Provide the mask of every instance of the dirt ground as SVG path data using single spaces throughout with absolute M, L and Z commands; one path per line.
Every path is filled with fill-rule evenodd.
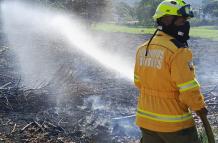
M 19 63 L 16 59 L 16 54 L 11 49 L 5 35 L 1 32 L 0 36 L 1 40 L 0 51 L 0 95 L 0 142 L 7 143 L 71 143 L 135 143 L 139 141 L 140 136 L 140 132 L 134 124 L 134 117 L 138 91 L 133 84 L 115 73 L 108 70 L 86 56 L 79 51 L 70 52 L 57 47 L 68 47 L 69 45 L 64 44 L 62 40 L 56 41 L 46 41 L 44 45 L 39 45 L 42 47 L 54 47 L 56 44 L 56 48 L 51 55 L 53 63 L 49 62 L 50 65 L 56 67 L 53 76 L 49 82 L 43 82 L 32 89 L 25 87 L 22 83 L 22 77 L 19 72 Z M 205 39 L 191 39 L 190 44 L 194 54 L 194 62 L 196 66 L 198 78 L 201 84 L 210 113 L 209 115 L 210 121 L 215 129 L 218 125 L 218 88 L 216 87 L 218 82 L 218 60 L 217 56 L 218 50 L 217 48 L 218 42 L 212 41 Z M 93 35 L 98 43 L 109 52 L 120 53 L 133 66 L 134 62 L 134 58 L 137 46 L 151 36 L 116 33 L 95 33 Z

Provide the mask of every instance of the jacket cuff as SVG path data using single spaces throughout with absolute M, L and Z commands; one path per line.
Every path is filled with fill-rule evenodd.
M 195 102 L 192 102 L 191 106 L 190 104 L 189 107 L 192 112 L 193 111 L 197 111 L 205 107 L 206 105 L 204 102 L 204 98 L 201 94 L 199 98 L 198 96 L 199 99 Z

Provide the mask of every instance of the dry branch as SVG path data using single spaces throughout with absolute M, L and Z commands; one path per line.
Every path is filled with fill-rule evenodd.
M 0 90 L 7 89 L 4 87 L 6 87 L 12 83 L 10 82 L 7 83 L 0 87 Z
M 6 46 L 1 46 L 0 50 L 0 54 L 2 54 L 9 48 Z
M 33 122 L 32 122 L 28 124 L 21 129 L 21 133 L 22 132 L 32 125 L 33 124 L 35 123 Z
M 37 125 L 37 128 L 38 126 L 41 130 L 41 131 L 45 132 L 45 131 L 42 126 L 43 125 L 41 125 L 36 121 L 34 121 L 35 125 Z
M 12 135 L 16 130 L 16 128 L 17 124 L 15 123 L 11 132 Z

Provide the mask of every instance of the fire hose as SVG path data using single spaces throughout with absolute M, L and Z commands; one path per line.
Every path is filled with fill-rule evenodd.
M 215 141 L 213 133 L 211 127 L 207 118 L 207 115 L 205 114 L 200 114 L 199 117 L 201 118 L 201 122 L 202 121 L 207 135 L 208 141 L 208 143 L 215 143 Z

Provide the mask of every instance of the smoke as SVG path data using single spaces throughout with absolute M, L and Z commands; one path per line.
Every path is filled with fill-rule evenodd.
M 84 108 L 91 108 L 92 112 L 92 116 L 88 116 L 86 119 L 86 122 L 87 124 L 92 123 L 93 126 L 101 126 L 108 127 L 110 130 L 110 134 L 113 136 L 125 137 L 138 138 L 140 137 L 140 132 L 138 128 L 135 124 L 135 116 L 134 112 L 132 115 L 127 116 L 123 115 L 118 115 L 121 114 L 116 111 L 113 110 L 114 103 L 110 101 L 106 101 L 99 96 L 91 96 L 85 100 L 83 109 Z M 126 107 L 121 107 L 125 105 L 120 104 L 119 107 L 120 105 L 119 110 L 117 107 L 117 110 L 124 111 L 122 108 L 128 108 L 125 106 Z
M 34 88 L 38 86 L 43 82 L 48 82 L 52 77 L 52 76 L 57 68 L 51 64 L 55 58 L 52 52 L 54 51 L 51 46 L 50 42 L 52 41 L 59 40 L 61 38 L 53 35 L 57 35 L 54 28 L 53 30 L 50 26 L 50 19 L 55 16 L 49 12 L 42 9 L 37 9 L 37 12 L 35 7 L 31 7 L 27 4 L 25 4 L 18 2 L 3 2 L 1 6 L 2 12 L 3 26 L 3 30 L 6 34 L 10 46 L 16 54 L 20 69 L 16 69 L 21 72 L 23 83 L 26 87 L 30 88 Z M 50 40 L 46 40 L 50 38 Z
M 124 117 L 118 118 L 116 118 L 112 119 L 111 126 L 112 124 L 112 134 L 114 135 L 125 136 L 129 136 L 137 138 L 141 137 L 140 136 L 140 132 L 138 128 L 134 123 L 135 123 L 135 116 L 133 115 L 131 116 Z

